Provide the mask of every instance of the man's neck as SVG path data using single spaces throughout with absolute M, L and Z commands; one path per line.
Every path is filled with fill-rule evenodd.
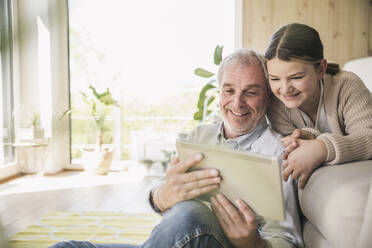
M 239 132 L 235 132 L 231 130 L 225 125 L 225 121 L 222 122 L 222 133 L 224 138 L 227 139 L 235 139 L 244 135 L 246 135 L 254 132 L 257 128 L 257 127 L 261 126 L 263 121 L 265 118 L 264 116 L 263 119 L 260 120 L 255 127 L 252 128 L 245 131 Z

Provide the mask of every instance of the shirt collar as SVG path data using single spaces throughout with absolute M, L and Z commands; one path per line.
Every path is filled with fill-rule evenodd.
M 265 117 L 262 120 L 252 132 L 245 134 L 233 139 L 226 139 L 224 134 L 224 130 L 223 121 L 220 123 L 217 135 L 217 140 L 219 144 L 223 144 L 227 142 L 236 142 L 239 148 L 246 150 L 249 150 L 251 146 L 261 135 L 266 129 L 268 125 Z

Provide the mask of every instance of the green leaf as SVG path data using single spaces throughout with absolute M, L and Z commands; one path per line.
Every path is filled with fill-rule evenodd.
M 90 105 L 90 100 L 89 102 L 87 94 L 81 91 L 80 90 L 81 98 L 87 105 Z
M 202 121 L 203 116 L 203 112 L 204 111 L 200 110 L 196 112 L 195 112 L 193 117 L 194 119 L 194 120 L 198 121 Z M 207 116 L 211 114 L 212 112 L 211 110 L 207 110 Z
M 194 73 L 198 76 L 206 78 L 211 77 L 215 74 L 213 73 L 212 73 L 202 68 L 196 68 L 194 71 Z
M 107 106 L 114 105 L 121 108 L 121 107 L 117 101 L 113 98 L 111 93 L 108 87 L 106 90 L 106 91 L 100 94 L 101 93 L 98 93 L 94 87 L 90 85 L 89 87 L 92 91 L 93 95 L 95 96 L 98 101 L 106 105 Z M 86 98 L 86 95 L 85 96 Z
M 214 63 L 215 65 L 219 65 L 221 63 L 222 59 L 223 46 L 221 46 L 217 45 L 214 52 Z
M 207 97 L 209 97 L 207 94 L 207 92 L 211 90 L 216 88 L 217 87 L 212 84 L 215 83 L 215 80 L 212 80 L 206 84 L 202 89 L 200 92 L 197 105 L 198 111 L 194 113 L 193 117 L 195 121 L 196 120 L 201 121 L 203 117 L 204 105 L 204 103 Z M 211 95 L 213 96 L 208 100 L 207 105 L 208 106 L 215 100 L 215 96 Z M 212 112 L 208 110 L 207 113 L 208 114 Z
M 95 96 L 98 100 L 100 96 L 97 92 L 95 88 L 91 85 L 89 85 L 89 89 L 91 89 L 94 96 Z
M 117 102 L 112 96 L 110 92 L 108 92 L 108 94 L 101 95 L 101 98 L 100 96 L 99 101 L 108 106 L 110 105 L 114 105 L 118 103 Z
M 92 112 L 94 116 L 96 113 L 96 104 L 93 100 L 92 103 Z
M 215 98 L 213 95 L 208 101 L 207 106 L 209 106 L 215 99 Z
M 73 110 L 74 109 L 66 109 L 68 110 L 64 111 L 59 119 L 60 120 L 65 116 L 70 114 Z
M 213 85 L 209 83 L 205 85 L 202 89 L 199 95 L 199 97 L 197 105 L 198 109 L 199 109 L 203 108 L 204 102 L 207 96 L 208 95 L 206 93 L 210 90 L 215 88 L 217 87 Z
M 199 111 L 195 112 L 193 116 L 194 120 L 201 121 L 202 119 L 203 111 L 201 110 L 197 110 Z

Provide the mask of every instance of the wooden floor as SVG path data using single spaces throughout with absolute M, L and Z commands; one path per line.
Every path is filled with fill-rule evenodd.
M 9 237 L 22 230 L 28 226 L 35 223 L 43 216 L 48 213 L 55 211 L 92 211 L 115 212 L 152 212 L 147 202 L 148 190 L 151 183 L 160 177 L 147 175 L 144 171 L 138 171 L 110 171 L 108 175 L 104 176 L 97 176 L 89 175 L 84 172 L 70 171 L 65 171 L 55 175 L 45 176 L 29 175 L 16 178 L 0 185 L 0 215 L 2 223 Z

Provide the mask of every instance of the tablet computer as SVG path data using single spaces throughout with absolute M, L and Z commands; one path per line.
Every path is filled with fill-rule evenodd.
M 190 169 L 193 170 L 211 168 L 216 168 L 223 179 L 218 189 L 199 198 L 202 200 L 210 201 L 210 196 L 222 192 L 227 198 L 234 203 L 237 198 L 244 200 L 257 214 L 265 217 L 281 221 L 285 219 L 285 215 L 281 169 L 280 163 L 277 157 L 273 156 L 266 156 L 253 153 L 205 145 L 183 140 L 177 140 L 176 145 L 179 158 L 182 160 L 191 155 L 198 153 L 203 153 L 204 159 Z

